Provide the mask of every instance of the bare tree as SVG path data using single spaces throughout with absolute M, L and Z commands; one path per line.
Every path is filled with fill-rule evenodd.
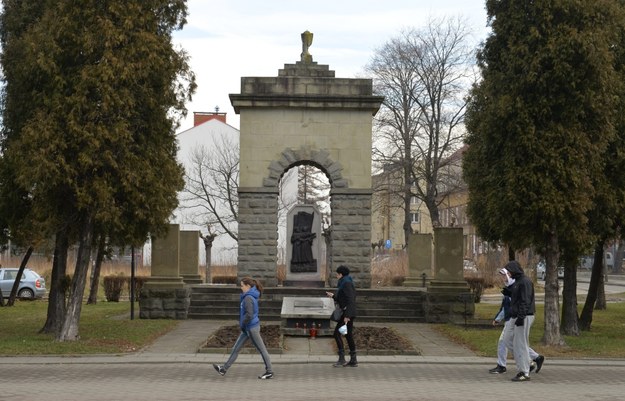
M 208 234 L 211 246 L 214 239 L 220 235 L 227 235 L 238 243 L 238 196 L 239 174 L 239 144 L 235 138 L 223 136 L 213 141 L 213 147 L 199 146 L 192 153 L 190 157 L 191 163 L 186 167 L 185 178 L 185 188 L 181 195 L 180 209 L 185 213 L 184 219 L 199 226 L 210 227 Z M 284 191 L 285 180 L 297 171 L 293 170 L 285 174 L 280 183 L 280 194 L 278 200 L 278 212 L 279 222 L 284 222 L 289 208 L 297 202 L 297 193 L 290 194 Z M 207 259 L 207 266 L 211 263 Z
M 407 30 L 378 49 L 366 70 L 373 75 L 376 93 L 385 96 L 385 101 L 376 118 L 376 135 L 373 153 L 377 166 L 391 165 L 401 173 L 401 185 L 396 195 L 402 200 L 404 212 L 404 232 L 407 244 L 411 233 L 410 204 L 411 198 L 415 197 L 423 202 L 428 209 L 433 226 L 440 226 L 439 207 L 441 200 L 456 188 L 454 184 L 459 176 L 450 181 L 446 179 L 447 172 L 458 172 L 457 168 L 444 170 L 455 159 L 449 157 L 461 146 L 464 131 L 463 120 L 466 103 L 465 97 L 474 79 L 474 50 L 468 46 L 470 33 L 462 19 L 430 19 L 424 28 Z
M 200 146 L 191 153 L 191 164 L 185 173 L 185 188 L 181 196 L 181 209 L 189 210 L 189 217 L 196 225 L 214 227 L 215 231 L 210 234 L 216 235 L 225 234 L 238 242 L 237 220 L 238 216 L 238 193 L 239 161 L 239 144 L 234 139 L 227 137 L 222 137 L 215 141 L 213 147 Z

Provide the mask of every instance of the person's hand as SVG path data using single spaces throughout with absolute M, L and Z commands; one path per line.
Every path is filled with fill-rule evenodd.
M 350 318 L 346 317 L 344 317 L 344 323 L 347 324 L 350 320 Z
M 334 294 L 331 292 L 326 292 L 326 295 L 329 297 L 333 297 Z
M 517 318 L 515 322 L 515 326 L 520 327 L 520 326 L 524 326 L 524 318 L 518 317 Z
M 499 322 L 497 320 L 493 320 L 492 323 L 493 327 L 494 326 L 498 325 Z

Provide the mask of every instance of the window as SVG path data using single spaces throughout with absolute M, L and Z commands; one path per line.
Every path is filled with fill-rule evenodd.
M 412 223 L 419 223 L 419 213 L 410 213 L 411 224 Z

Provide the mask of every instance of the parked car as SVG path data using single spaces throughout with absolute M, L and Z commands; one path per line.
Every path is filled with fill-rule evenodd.
M 30 269 L 26 268 L 23 272 L 16 295 L 20 298 L 41 298 L 46 294 L 45 280 L 36 272 Z M 0 268 L 0 288 L 4 297 L 8 297 L 11 291 L 19 270 L 18 268 Z
M 591 270 L 593 265 L 594 259 L 594 255 L 588 255 L 580 258 L 580 268 L 586 270 Z M 614 267 L 614 260 L 613 256 L 611 252 L 604 252 L 604 262 L 605 266 L 608 271 L 612 271 Z
M 536 275 L 538 279 L 543 280 L 545 279 L 546 273 L 546 264 L 544 260 L 540 260 L 542 261 L 539 261 L 536 267 Z M 557 268 L 557 276 L 560 280 L 564 278 L 564 268 L 565 267 L 561 266 Z

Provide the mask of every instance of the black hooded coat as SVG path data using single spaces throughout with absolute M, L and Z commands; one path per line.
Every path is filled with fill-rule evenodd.
M 526 316 L 535 314 L 535 300 L 534 287 L 532 282 L 524 273 L 521 267 L 517 261 L 510 261 L 504 268 L 508 271 L 515 280 L 515 282 L 511 290 L 511 299 L 510 314 L 511 318 L 516 319 L 515 323 L 517 326 L 521 326 Z

